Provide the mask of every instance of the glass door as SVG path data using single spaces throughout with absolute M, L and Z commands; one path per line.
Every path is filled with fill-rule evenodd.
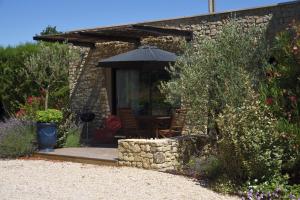
M 119 108 L 131 108 L 135 114 L 135 115 L 139 116 L 162 115 L 168 115 L 170 112 L 170 105 L 165 103 L 163 95 L 159 91 L 158 87 L 161 81 L 168 80 L 169 76 L 167 72 L 163 69 L 158 70 L 132 69 L 117 69 L 115 75 L 116 90 L 115 91 L 115 97 L 116 111 Z

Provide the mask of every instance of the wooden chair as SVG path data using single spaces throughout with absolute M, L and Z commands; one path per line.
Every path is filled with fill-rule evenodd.
M 136 117 L 135 117 L 131 108 L 119 108 L 118 110 L 118 114 L 121 121 L 121 125 L 122 125 L 120 132 L 121 131 L 125 137 L 126 138 L 138 137 L 139 138 L 148 136 L 147 135 L 147 131 L 145 130 L 140 129 Z
M 181 135 L 185 124 L 186 116 L 186 110 L 184 109 L 176 109 L 176 111 L 172 114 L 170 126 L 168 129 L 156 130 L 158 131 L 158 135 L 165 138 L 166 137 L 173 137 Z

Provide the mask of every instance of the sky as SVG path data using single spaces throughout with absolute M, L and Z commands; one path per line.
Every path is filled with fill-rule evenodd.
M 208 0 L 0 0 L 0 46 L 14 46 L 22 43 L 33 42 L 32 37 L 39 33 L 49 25 L 56 26 L 58 31 L 67 31 L 84 28 L 90 28 L 102 26 L 116 25 L 123 24 L 171 18 L 204 14 L 208 13 Z M 288 0 L 216 0 L 216 12 L 271 5 L 284 2 L 288 2 Z

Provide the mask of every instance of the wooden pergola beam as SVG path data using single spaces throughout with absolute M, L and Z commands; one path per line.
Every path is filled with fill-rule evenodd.
M 168 35 L 175 36 L 179 36 L 184 37 L 187 41 L 191 41 L 193 37 L 193 33 L 192 31 L 182 30 L 166 28 L 162 28 L 153 26 L 143 25 L 132 25 L 132 27 L 138 30 L 145 31 L 149 33 L 151 33 L 159 35 L 164 35 L 164 36 Z
M 77 31 L 54 35 L 50 35 L 38 36 L 33 37 L 34 40 L 41 40 L 51 42 L 64 42 L 66 41 L 75 45 L 86 46 L 90 47 L 96 45 L 94 44 L 98 42 L 109 41 L 118 41 L 134 43 L 139 45 L 142 38 L 150 36 L 156 37 L 163 36 L 179 36 L 183 37 L 188 41 L 192 40 L 193 36 L 192 31 L 174 29 L 168 28 L 164 28 L 152 26 L 144 25 L 139 25 L 132 25 L 121 27 L 117 27 L 111 28 L 113 27 L 91 30 L 87 30 Z
M 93 47 L 95 46 L 95 42 L 94 42 L 83 40 L 76 38 L 71 38 L 59 37 L 55 37 L 39 36 L 34 36 L 33 39 L 36 40 L 40 40 L 48 42 L 58 42 L 62 43 L 64 42 L 71 43 L 75 45 L 83 46 L 88 47 Z

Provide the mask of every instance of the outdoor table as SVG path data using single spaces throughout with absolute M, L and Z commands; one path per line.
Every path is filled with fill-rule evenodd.
M 147 115 L 149 116 L 138 116 L 137 118 L 139 125 L 142 129 L 146 129 L 150 131 L 152 136 L 153 133 L 153 136 L 157 138 L 158 136 L 158 130 L 164 128 L 166 129 L 169 128 L 170 122 L 171 117 L 169 116 L 160 116 L 162 115 L 157 116 L 153 116 Z

